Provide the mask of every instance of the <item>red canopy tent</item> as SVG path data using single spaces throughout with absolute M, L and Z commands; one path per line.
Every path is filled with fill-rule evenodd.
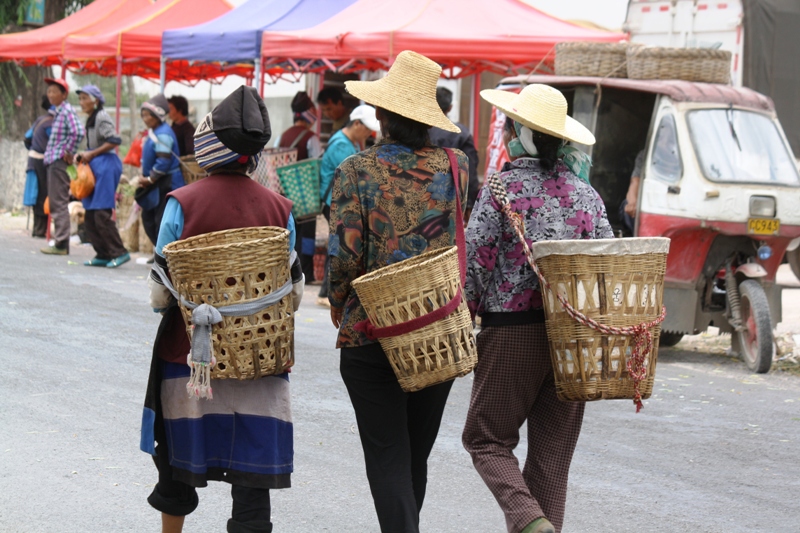
M 342 72 L 388 68 L 397 53 L 406 49 L 418 52 L 440 63 L 450 79 L 486 71 L 509 74 L 532 69 L 540 62 L 551 57 L 556 43 L 566 41 L 594 41 L 615 42 L 627 38 L 626 34 L 588 29 L 550 16 L 518 0 L 370 0 L 360 0 L 323 23 L 308 29 L 283 32 L 264 32 L 262 46 L 264 66 L 278 65 L 304 72 L 331 70 Z
M 162 36 L 165 30 L 191 26 L 209 21 L 231 10 L 232 6 L 224 0 L 162 0 L 148 5 L 145 9 L 123 14 L 112 19 L 100 21 L 68 36 L 65 41 L 63 54 L 68 67 L 86 73 L 96 73 L 104 75 L 133 75 L 149 78 L 159 78 Z M 226 75 L 240 73 L 235 65 L 193 65 L 185 61 L 170 62 L 166 75 L 169 79 L 186 81 L 221 77 Z M 241 72 L 252 71 L 251 66 Z
M 65 40 L 70 34 L 78 33 L 97 24 L 107 24 L 123 14 L 136 13 L 152 5 L 152 0 L 96 0 L 71 16 L 36 30 L 0 35 L 0 60 L 14 61 L 23 66 L 49 66 L 62 64 Z

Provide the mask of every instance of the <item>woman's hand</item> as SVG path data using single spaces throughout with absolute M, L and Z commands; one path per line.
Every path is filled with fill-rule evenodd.
M 331 307 L 331 319 L 334 326 L 339 329 L 341 325 L 343 317 L 343 308 Z
M 80 163 L 84 163 L 89 164 L 94 157 L 94 154 L 90 151 L 84 151 L 77 155 L 77 161 Z
M 74 158 L 73 154 L 67 153 L 65 153 L 62 158 L 67 165 L 72 165 L 74 162 Z

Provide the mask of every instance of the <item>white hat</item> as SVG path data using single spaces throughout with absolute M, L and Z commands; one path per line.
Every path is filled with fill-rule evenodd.
M 349 117 L 350 121 L 358 120 L 373 132 L 380 132 L 380 123 L 376 117 L 376 112 L 375 108 L 369 105 L 360 105 L 354 108 Z
M 508 116 L 530 129 L 586 145 L 591 145 L 595 144 L 595 138 L 591 132 L 581 124 L 567 115 L 567 103 L 562 93 L 556 89 L 542 84 L 533 84 L 525 87 L 519 94 L 502 90 L 491 89 L 483 90 L 480 94 L 482 98 L 502 111 Z
M 461 130 L 443 113 L 436 100 L 436 88 L 442 69 L 439 64 L 420 54 L 407 50 L 398 54 L 388 73 L 384 78 L 374 81 L 345 81 L 345 87 L 347 92 L 361 100 L 418 122 L 457 133 Z

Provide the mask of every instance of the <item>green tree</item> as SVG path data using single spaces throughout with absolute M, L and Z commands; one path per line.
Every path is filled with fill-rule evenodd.
M 53 74 L 49 67 L 20 67 L 12 62 L 1 62 L 0 67 L 0 130 L 3 134 L 13 138 L 21 138 L 31 123 L 42 111 L 40 107 L 41 97 L 44 93 L 43 78 Z M 0 28 L 3 34 L 27 30 L 21 26 L 25 12 L 31 0 L 0 0 Z M 73 13 L 93 0 L 46 0 L 45 6 L 44 21 L 46 25 L 57 21 Z

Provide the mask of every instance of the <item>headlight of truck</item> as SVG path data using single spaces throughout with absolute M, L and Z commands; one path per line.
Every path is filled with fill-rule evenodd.
M 776 211 L 776 205 L 775 198 L 764 196 L 751 196 L 749 208 L 750 216 L 755 217 L 766 217 L 770 218 L 775 217 Z

